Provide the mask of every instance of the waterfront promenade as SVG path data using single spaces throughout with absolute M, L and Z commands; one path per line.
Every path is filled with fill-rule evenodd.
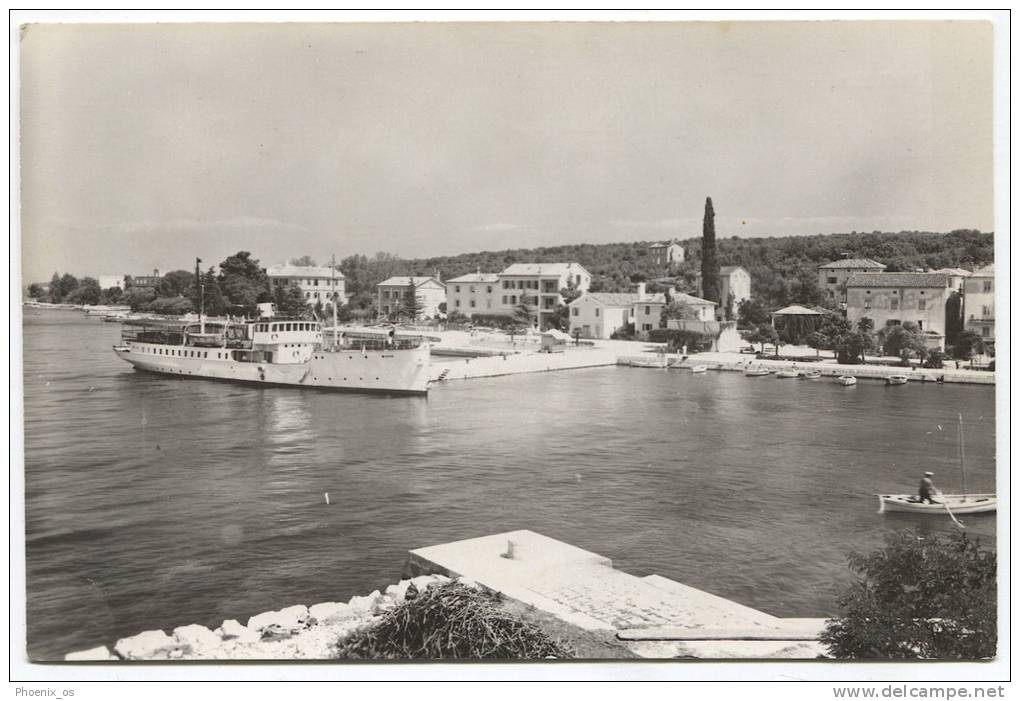
M 511 342 L 505 334 L 494 332 L 472 334 L 461 331 L 430 333 L 440 339 L 438 346 L 447 351 L 458 351 L 467 355 L 477 353 L 478 357 L 433 358 L 430 376 L 433 381 L 472 379 L 510 375 L 659 361 L 662 365 L 681 370 L 697 365 L 705 365 L 708 369 L 743 372 L 750 366 L 766 368 L 774 372 L 785 369 L 818 370 L 825 378 L 852 375 L 860 379 L 884 379 L 892 375 L 906 374 L 911 381 L 935 383 L 939 379 L 947 383 L 995 385 L 995 372 L 955 367 L 954 361 L 947 361 L 942 369 L 908 368 L 891 365 L 841 365 L 830 356 L 818 360 L 814 349 L 796 346 L 784 346 L 780 349 L 784 359 L 757 358 L 754 354 L 734 352 L 708 352 L 689 355 L 685 360 L 677 353 L 663 353 L 663 345 L 648 342 L 615 340 L 582 340 L 580 344 L 569 342 L 558 353 L 541 353 L 540 334 L 518 336 Z M 791 361 L 790 356 L 804 358 Z

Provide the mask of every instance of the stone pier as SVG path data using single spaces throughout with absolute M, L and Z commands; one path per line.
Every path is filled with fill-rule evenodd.
M 617 638 L 637 656 L 649 658 L 787 658 L 812 659 L 826 654 L 818 639 L 825 619 L 781 618 L 657 575 L 638 577 L 613 568 L 611 559 L 525 529 L 423 548 L 409 552 L 407 574 L 441 574 L 453 578 L 462 577 L 584 629 L 615 632 Z

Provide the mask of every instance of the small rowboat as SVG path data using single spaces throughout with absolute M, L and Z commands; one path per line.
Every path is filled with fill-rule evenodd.
M 853 386 L 857 384 L 857 379 L 853 376 L 840 376 L 836 381 L 843 386 Z
M 994 512 L 997 507 L 997 499 L 995 494 L 949 494 L 936 497 L 937 503 L 920 502 L 917 496 L 912 494 L 899 494 L 897 495 L 878 495 L 880 502 L 879 512 L 900 512 L 945 514 L 948 506 L 952 513 L 960 514 Z
M 906 385 L 909 379 L 906 375 L 891 375 L 886 378 L 886 385 Z
M 753 377 L 764 376 L 771 374 L 771 371 L 766 368 L 762 367 L 758 367 L 756 368 L 749 368 L 745 370 L 744 375 L 749 377 Z
M 777 372 L 776 375 L 777 378 L 795 379 L 800 376 L 800 372 L 794 369 L 785 369 Z
M 822 376 L 821 372 L 817 370 L 810 370 L 801 374 L 801 379 L 810 380 L 820 379 Z
M 691 374 L 704 373 L 708 370 L 707 366 L 703 365 L 696 365 L 691 367 Z

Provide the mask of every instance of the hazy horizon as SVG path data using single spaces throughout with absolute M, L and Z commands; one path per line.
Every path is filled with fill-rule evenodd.
M 699 237 L 705 196 L 714 198 L 718 236 L 761 237 L 880 231 L 994 230 L 992 154 L 992 28 L 987 22 L 837 22 L 526 23 L 30 25 L 22 31 L 20 87 L 23 282 L 48 280 L 55 270 L 81 276 L 192 268 L 196 256 L 213 265 L 239 250 L 249 250 L 267 266 L 308 253 L 318 261 L 384 251 L 408 258 L 574 244 Z

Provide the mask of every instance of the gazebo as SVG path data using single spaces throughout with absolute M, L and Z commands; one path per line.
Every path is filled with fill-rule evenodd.
M 771 313 L 771 320 L 773 328 L 780 331 L 776 326 L 777 317 L 782 319 L 782 330 L 790 340 L 803 338 L 815 330 L 818 323 L 824 315 L 820 312 L 800 305 L 792 305 Z

